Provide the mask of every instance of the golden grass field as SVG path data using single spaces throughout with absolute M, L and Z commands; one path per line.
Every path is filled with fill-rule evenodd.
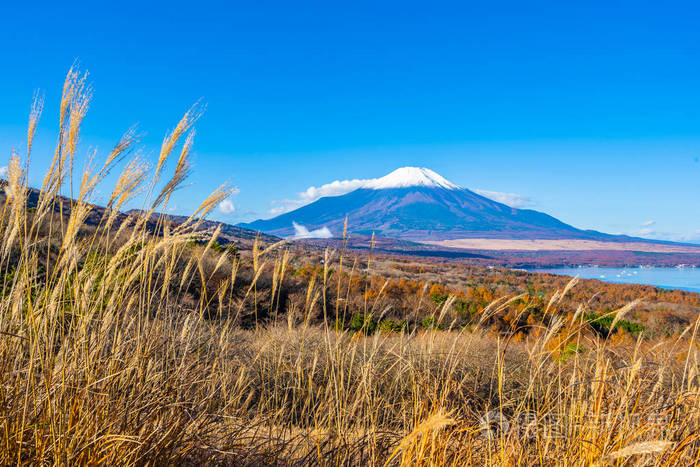
M 90 94 L 83 75 L 74 70 L 68 74 L 59 111 L 60 135 L 51 166 L 46 172 L 36 206 L 28 207 L 27 169 L 42 102 L 37 100 L 31 111 L 25 155 L 12 154 L 5 188 L 7 197 L 0 220 L 2 287 L 0 297 L 0 464 L 116 465 L 205 464 L 240 465 L 694 465 L 700 463 L 700 351 L 697 319 L 679 333 L 654 340 L 592 334 L 585 317 L 586 305 L 566 310 L 560 303 L 575 282 L 549 296 L 546 309 L 524 338 L 489 328 L 488 319 L 503 312 L 510 299 L 499 299 L 484 309 L 470 327 L 452 325 L 452 298 L 432 311 L 442 329 L 367 333 L 336 329 L 333 323 L 352 312 L 381 316 L 380 293 L 353 309 L 344 298 L 345 277 L 361 274 L 343 252 L 326 250 L 323 270 L 308 281 L 305 295 L 278 314 L 281 288 L 289 269 L 289 251 L 284 244 L 254 245 L 251 255 L 233 256 L 214 248 L 217 233 L 197 230 L 200 221 L 229 194 L 226 187 L 218 188 L 186 222 L 174 226 L 151 217 L 166 210 L 171 195 L 187 177 L 197 111 L 189 111 L 166 137 L 153 168 L 131 151 L 138 142 L 135 131 L 128 132 L 102 161 L 93 158 L 85 170 L 74 169 L 80 127 L 88 107 Z M 120 172 L 97 226 L 85 225 L 97 187 L 111 170 Z M 118 211 L 135 199 L 144 199 L 144 213 L 119 221 Z M 610 313 L 614 326 L 635 308 L 634 302 Z M 78 188 L 66 206 L 57 196 L 75 181 Z M 271 292 L 263 297 L 257 287 L 264 281 Z M 203 244 L 192 247 L 194 236 L 203 238 Z

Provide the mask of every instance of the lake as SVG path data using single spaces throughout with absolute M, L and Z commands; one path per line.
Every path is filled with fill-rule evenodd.
M 608 282 L 651 285 L 664 288 L 681 289 L 694 292 L 700 292 L 700 268 L 687 267 L 683 268 L 643 267 L 620 268 L 598 267 L 568 267 L 566 268 L 552 268 L 530 269 L 529 272 L 543 272 L 561 275 L 574 276 L 584 279 L 596 279 Z

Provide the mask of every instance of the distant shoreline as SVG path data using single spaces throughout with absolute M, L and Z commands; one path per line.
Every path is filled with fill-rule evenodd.
M 653 253 L 700 253 L 700 245 L 695 246 L 686 244 L 634 242 L 609 242 L 593 240 L 562 239 L 556 240 L 535 239 L 531 240 L 510 239 L 465 238 L 452 240 L 426 241 L 421 243 L 445 247 L 467 249 L 501 251 L 633 251 Z

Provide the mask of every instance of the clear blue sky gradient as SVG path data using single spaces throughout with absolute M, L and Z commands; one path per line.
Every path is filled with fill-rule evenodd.
M 198 124 L 192 186 L 177 194 L 177 212 L 187 214 L 218 184 L 229 181 L 240 189 L 234 214 L 215 213 L 215 218 L 233 223 L 267 215 L 272 200 L 293 199 L 304 189 L 341 179 L 378 177 L 402 165 L 426 166 L 464 187 L 521 194 L 532 199 L 535 207 L 579 227 L 673 239 L 700 240 L 700 6 L 695 2 L 357 2 L 202 2 L 147 3 L 4 2 L 0 10 L 0 37 L 3 71 L 0 75 L 0 150 L 7 160 L 11 146 L 23 149 L 26 118 L 34 89 L 41 88 L 47 97 L 33 162 L 32 181 L 38 184 L 56 138 L 57 105 L 64 75 L 76 57 L 89 74 L 96 93 L 83 130 L 82 155 L 93 145 L 106 153 L 124 130 L 136 122 L 147 134 L 144 143 L 153 158 L 163 136 L 191 104 L 202 98 L 208 109 Z

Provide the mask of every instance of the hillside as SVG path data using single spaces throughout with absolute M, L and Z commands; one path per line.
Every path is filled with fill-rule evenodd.
M 278 242 L 280 238 L 229 224 L 214 221 L 205 219 L 201 219 L 197 227 L 196 232 L 212 232 L 218 227 L 222 228 L 218 238 L 219 243 L 224 244 L 233 243 L 244 249 L 250 249 L 253 241 L 257 236 L 263 244 Z M 180 225 L 186 221 L 189 217 L 165 214 L 158 212 L 154 212 L 144 225 L 145 229 L 152 234 L 159 234 L 163 232 L 158 226 L 158 219 L 174 226 Z M 83 230 L 90 230 L 98 228 L 101 221 L 105 218 L 106 208 L 97 204 L 89 204 L 83 227 Z M 72 213 L 72 206 L 76 206 L 76 201 L 64 196 L 55 196 L 52 210 L 55 216 L 62 216 L 66 222 Z M 35 188 L 27 187 L 26 207 L 30 215 L 37 207 L 41 191 Z M 143 210 L 135 209 L 116 213 L 114 224 L 118 227 L 129 218 L 134 219 L 138 218 L 145 214 Z M 6 180 L 0 179 L 0 204 L 7 204 Z

